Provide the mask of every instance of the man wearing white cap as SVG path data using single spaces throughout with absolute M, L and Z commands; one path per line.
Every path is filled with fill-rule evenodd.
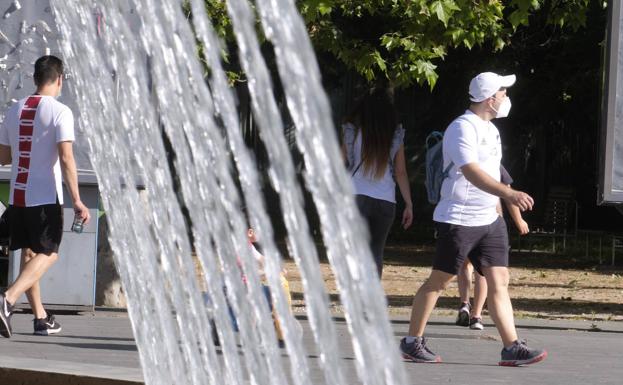
M 489 71 L 478 75 L 470 81 L 469 92 L 471 104 L 468 110 L 449 125 L 443 139 L 444 170 L 450 170 L 442 185 L 440 201 L 435 209 L 433 218 L 436 223 L 438 235 L 435 259 L 430 277 L 419 289 L 414 299 L 408 336 L 402 339 L 400 347 L 404 358 L 417 362 L 441 362 L 441 358 L 428 348 L 423 334 L 428 319 L 440 295 L 457 273 L 466 259 L 470 260 L 478 273 L 485 276 L 488 286 L 489 312 L 500 334 L 504 346 L 499 364 L 505 366 L 517 366 L 535 363 L 543 360 L 547 355 L 547 351 L 528 348 L 525 342 L 518 339 L 514 323 L 512 307 L 508 291 L 509 276 L 508 267 L 508 237 L 505 221 L 495 210 L 500 197 L 519 207 L 522 211 L 531 210 L 534 202 L 528 194 L 515 190 L 500 182 L 501 143 L 499 133 L 491 119 L 508 117 L 511 106 L 510 98 L 506 94 L 506 89 L 515 83 L 516 75 L 502 76 Z

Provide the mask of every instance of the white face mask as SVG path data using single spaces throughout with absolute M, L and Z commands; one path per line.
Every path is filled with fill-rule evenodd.
M 496 110 L 495 108 L 491 107 L 496 113 L 496 118 L 503 118 L 507 117 L 511 109 L 511 101 L 509 97 L 505 96 L 498 109 Z

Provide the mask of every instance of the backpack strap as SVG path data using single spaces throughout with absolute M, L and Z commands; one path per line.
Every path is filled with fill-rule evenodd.
M 429 149 L 438 142 L 443 140 L 443 133 L 442 133 L 438 131 L 433 131 L 427 136 L 426 141 L 426 147 L 427 151 Z M 433 144 L 431 142 L 434 140 Z
M 478 131 L 476 123 L 472 120 L 473 118 L 469 115 L 465 115 L 461 116 L 461 119 L 467 121 L 473 127 L 476 134 L 477 140 L 479 139 L 478 136 Z
M 436 144 L 443 140 L 443 138 L 444 134 L 438 131 L 433 131 L 427 136 L 426 141 L 426 146 L 427 150 L 429 149 Z M 449 165 L 445 168 L 442 174 L 442 180 L 448 177 L 449 173 L 451 169 L 454 165 L 453 161 L 450 161 Z
M 345 131 L 348 129 L 353 130 L 348 137 L 344 134 L 344 139 L 346 146 L 347 152 L 347 156 L 348 160 L 352 157 L 354 161 L 355 153 L 354 146 L 357 139 L 361 134 L 361 130 L 355 126 L 351 123 L 347 123 L 343 125 Z M 394 165 L 394 161 L 391 155 L 391 145 L 390 147 L 390 155 L 388 158 L 388 165 L 393 176 Z M 400 134 L 400 130 L 404 131 L 403 125 L 398 125 L 395 130 L 392 139 L 392 145 L 393 145 L 396 135 Z M 361 155 L 362 159 L 359 163 L 353 170 L 351 177 L 354 177 L 357 172 L 362 165 L 364 161 L 362 153 Z M 443 134 L 436 132 L 442 138 L 443 138 Z M 401 135 L 404 137 L 404 134 Z
M 449 165 L 445 168 L 442 175 L 444 180 L 448 176 L 451 169 L 454 165 L 453 161 L 450 161 Z M 462 116 L 462 120 L 463 119 L 471 124 L 474 129 L 476 133 L 477 138 L 478 136 L 478 132 L 476 124 L 467 116 Z M 426 140 L 426 142 L 428 147 L 428 142 L 429 138 L 435 134 L 439 134 L 439 131 L 435 131 L 430 134 L 429 135 Z M 443 134 L 441 134 L 442 139 L 443 138 Z
M 354 170 L 351 175 L 351 177 L 354 177 L 358 170 L 361 166 L 363 163 L 363 158 Z
M 449 165 L 444 170 L 442 175 L 443 179 L 447 178 L 451 169 L 454 165 L 453 161 L 451 161 Z
M 347 129 L 351 130 L 349 137 L 344 139 L 346 143 L 347 149 L 347 158 L 352 158 L 354 162 L 355 156 L 355 151 L 354 147 L 358 136 L 361 134 L 361 130 L 351 123 L 347 123 L 343 126 Z M 362 158 L 358 165 L 354 168 L 350 177 L 354 177 L 357 172 L 363 163 L 363 155 Z
M 349 168 L 354 166 L 355 162 L 354 144 L 358 133 L 358 129 L 354 124 L 347 122 L 342 125 L 342 136 L 343 142 L 346 152 L 346 158 L 347 164 Z

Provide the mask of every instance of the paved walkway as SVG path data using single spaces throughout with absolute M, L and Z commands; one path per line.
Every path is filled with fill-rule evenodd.
M 594 325 L 586 321 L 516 320 L 521 338 L 527 338 L 530 345 L 547 347 L 550 357 L 543 363 L 521 368 L 503 368 L 497 366 L 501 345 L 493 326 L 487 322 L 485 332 L 476 332 L 454 326 L 451 318 L 434 318 L 427 329 L 431 348 L 442 356 L 444 363 L 436 365 L 405 363 L 410 384 L 439 384 L 452 383 L 485 385 L 490 384 L 563 384 L 567 385 L 606 384 L 621 384 L 623 376 L 623 322 L 600 322 Z M 141 381 L 142 375 L 129 321 L 125 312 L 101 312 L 90 315 L 61 315 L 57 317 L 64 327 L 62 335 L 46 337 L 32 336 L 31 314 L 16 314 L 13 319 L 14 335 L 10 340 L 0 339 L 0 384 L 67 384 L 135 384 Z M 345 322 L 337 318 L 338 336 L 344 339 L 343 348 L 344 364 L 356 385 L 354 362 Z M 300 317 L 305 333 L 305 343 L 309 348 L 313 384 L 324 383 L 313 346 L 307 321 Z M 406 333 L 408 324 L 406 319 L 393 319 L 392 326 L 398 339 Z
M 95 314 L 71 315 L 57 315 L 57 320 L 61 323 L 63 330 L 62 334 L 44 337 L 32 335 L 32 314 L 15 314 L 12 319 L 13 335 L 10 339 L 0 339 L 0 385 L 12 385 L 18 382 L 4 382 L 3 378 L 9 376 L 24 381 L 17 384 L 63 385 L 78 384 L 121 384 L 142 382 L 143 377 L 129 320 L 125 312 L 96 312 Z M 67 375 L 51 378 L 47 375 L 44 382 L 40 382 L 36 372 L 57 373 Z M 97 381 L 98 378 L 112 379 L 117 381 Z

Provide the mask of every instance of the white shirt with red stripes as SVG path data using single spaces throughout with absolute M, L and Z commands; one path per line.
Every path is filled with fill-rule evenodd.
M 12 160 L 12 170 L 10 200 L 10 204 L 20 207 L 29 207 L 56 203 L 57 199 L 62 205 L 63 197 L 61 173 L 58 150 L 58 143 L 68 141 L 74 141 L 74 119 L 71 109 L 50 96 L 32 95 L 15 103 L 7 112 L 0 130 L 0 144 L 11 146 Z

